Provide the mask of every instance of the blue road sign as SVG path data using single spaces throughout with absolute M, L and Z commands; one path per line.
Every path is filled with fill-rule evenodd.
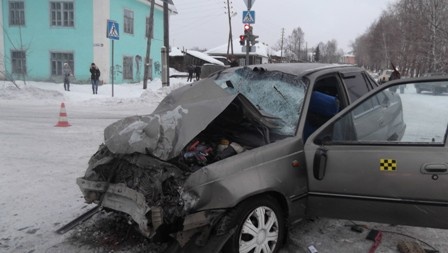
M 255 11 L 243 11 L 243 15 L 242 22 L 246 24 L 254 24 L 255 22 Z
M 119 40 L 119 24 L 116 22 L 112 20 L 108 20 L 107 23 L 107 38 L 114 40 Z

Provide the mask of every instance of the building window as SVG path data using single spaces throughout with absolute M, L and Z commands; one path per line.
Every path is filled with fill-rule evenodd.
M 134 15 L 133 11 L 127 10 L 125 8 L 124 13 L 124 32 L 126 33 L 133 34 L 134 32 Z
M 124 58 L 123 56 L 123 79 L 133 80 L 133 57 L 129 57 L 125 56 Z
M 63 1 L 58 2 L 54 1 L 50 2 L 51 10 L 51 26 L 62 27 L 74 27 L 74 6 L 73 2 Z
M 9 25 L 12 26 L 16 26 L 25 25 L 25 21 L 24 2 L 22 1 L 10 1 L 9 4 Z
M 19 50 L 15 51 L 11 51 L 11 55 L 12 71 L 13 74 L 25 74 L 27 73 L 26 68 L 26 52 L 22 50 Z
M 73 53 L 68 53 L 52 52 L 51 55 L 51 72 L 53 76 L 62 76 L 63 74 L 63 65 L 64 63 L 68 63 L 71 68 L 73 74 L 74 72 L 75 74 L 73 55 Z

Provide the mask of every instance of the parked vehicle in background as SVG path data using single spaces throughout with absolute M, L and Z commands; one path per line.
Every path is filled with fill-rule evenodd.
M 378 82 L 379 80 L 379 73 L 373 72 L 369 72 L 370 76 L 376 81 Z
M 444 82 L 440 83 L 437 85 L 431 85 L 429 82 L 429 84 L 422 82 L 424 83 L 416 83 L 415 86 L 416 92 L 420 94 L 420 93 L 425 92 L 429 92 L 435 95 L 436 95 L 448 92 L 448 82 Z M 439 76 L 443 76 L 443 74 L 439 74 L 431 73 L 424 76 L 427 76 L 425 77 Z
M 417 92 L 419 94 L 426 91 L 436 95 L 448 92 L 448 82 L 444 83 L 440 83 L 440 84 L 436 86 L 429 84 L 422 83 L 418 84 L 415 84 L 415 88 Z
M 378 83 L 381 84 L 386 82 L 390 80 L 389 79 L 392 74 L 394 70 L 388 69 L 384 70 L 382 70 L 379 75 L 378 78 Z
M 174 237 L 185 252 L 278 252 L 285 238 L 287 224 L 303 218 L 317 216 L 444 228 L 448 228 L 448 149 L 446 138 L 448 119 L 448 97 L 440 97 L 436 104 L 423 95 L 417 100 L 410 94 L 401 94 L 391 91 L 397 85 L 411 86 L 406 82 L 394 81 L 380 86 L 362 69 L 355 66 L 298 63 L 294 64 L 267 64 L 226 69 L 218 72 L 209 77 L 174 91 L 164 99 L 152 114 L 125 118 L 105 128 L 105 142 L 92 157 L 85 175 L 76 180 L 87 203 L 95 203 L 107 210 L 124 213 L 132 219 L 144 235 L 153 238 Z M 427 80 L 435 85 L 447 79 Z M 439 112 L 428 116 L 427 111 Z

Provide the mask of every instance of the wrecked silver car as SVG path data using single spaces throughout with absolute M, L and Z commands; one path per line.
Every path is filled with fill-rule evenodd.
M 407 135 L 409 126 L 402 105 L 402 95 L 387 89 L 396 82 L 380 87 L 363 69 L 354 66 L 300 63 L 296 64 L 268 64 L 256 66 L 232 68 L 218 72 L 208 78 L 175 90 L 164 99 L 152 114 L 125 118 L 107 127 L 104 133 L 104 142 L 90 160 L 85 176 L 76 179 L 87 203 L 95 203 L 107 210 L 122 212 L 132 218 L 144 235 L 155 240 L 170 237 L 177 239 L 179 250 L 187 252 L 251 252 L 255 250 L 266 252 L 277 252 L 285 239 L 287 224 L 308 216 L 321 216 L 368 220 L 414 225 L 436 226 L 436 222 L 416 224 L 415 217 L 421 217 L 422 213 L 408 212 L 410 216 L 392 217 L 389 211 L 405 207 L 408 202 L 432 213 L 447 209 L 447 199 L 442 197 L 433 203 L 425 193 L 414 199 L 412 194 L 403 199 L 394 193 L 394 187 L 378 190 L 378 183 L 383 180 L 384 172 L 370 176 L 376 178 L 375 187 L 369 192 L 365 181 L 361 187 L 355 182 L 364 177 L 360 169 L 351 168 L 350 164 L 360 165 L 364 158 L 367 167 L 377 166 L 381 159 L 397 161 L 401 154 L 389 152 L 407 140 L 416 141 L 414 132 Z M 427 173 L 433 172 L 439 176 L 432 183 L 446 182 L 446 137 L 432 144 L 442 149 L 443 157 L 432 156 L 435 165 L 428 165 Z M 378 204 L 382 209 L 381 216 L 373 212 L 357 213 L 360 207 L 366 209 Z M 349 152 L 363 150 L 364 147 L 378 151 L 353 156 Z M 426 203 L 436 204 L 436 209 L 427 209 Z M 448 226 L 446 222 L 439 223 L 439 228 Z M 340 182 L 348 183 L 349 178 L 353 185 L 341 185 Z

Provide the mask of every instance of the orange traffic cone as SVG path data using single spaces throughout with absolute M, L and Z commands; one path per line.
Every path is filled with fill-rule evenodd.
M 66 110 L 65 108 L 65 104 L 63 103 L 61 103 L 61 107 L 59 116 L 59 120 L 55 127 L 67 127 L 72 126 L 68 123 Z

